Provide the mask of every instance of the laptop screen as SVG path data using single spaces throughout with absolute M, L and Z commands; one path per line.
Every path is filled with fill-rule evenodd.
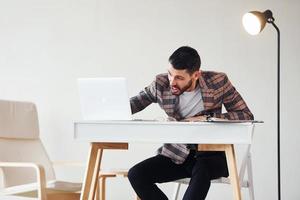
M 131 120 L 131 111 L 127 87 L 126 78 L 120 78 L 114 77 L 106 78 L 80 78 L 76 81 L 78 81 L 79 94 L 82 114 L 84 120 Z

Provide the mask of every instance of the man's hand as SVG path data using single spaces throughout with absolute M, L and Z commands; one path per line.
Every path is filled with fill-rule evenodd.
M 203 116 L 198 116 L 186 118 L 183 120 L 181 121 L 194 122 L 200 122 L 207 121 L 207 115 L 201 115 Z

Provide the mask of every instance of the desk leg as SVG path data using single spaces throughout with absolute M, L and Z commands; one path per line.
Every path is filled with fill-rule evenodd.
M 93 200 L 95 195 L 95 192 L 97 184 L 99 172 L 100 165 L 103 151 L 103 149 L 96 144 L 98 143 L 91 143 L 90 151 L 87 168 L 83 185 L 81 197 L 80 199 L 83 200 Z
M 128 143 L 91 143 L 90 152 L 88 160 L 87 170 L 86 171 L 84 181 L 82 188 L 81 196 L 80 200 L 94 200 L 97 184 L 99 176 L 100 165 L 103 152 L 104 149 L 128 149 Z
M 235 199 L 237 200 L 241 200 L 241 190 L 238 175 L 237 171 L 235 154 L 234 149 L 234 145 L 232 144 L 228 144 L 230 145 L 225 145 L 225 151 L 227 162 L 228 169 L 229 171 L 229 175 L 230 181 L 233 187 L 233 191 Z

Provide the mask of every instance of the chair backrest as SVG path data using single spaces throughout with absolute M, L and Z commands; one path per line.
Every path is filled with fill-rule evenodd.
M 41 165 L 45 168 L 47 181 L 55 179 L 55 174 L 48 156 L 42 143 L 39 137 L 39 130 L 37 110 L 35 104 L 28 102 L 23 102 L 0 100 L 0 162 L 33 162 Z M 31 183 L 36 181 L 35 170 L 28 168 L 6 168 L 2 168 L 4 184 L 5 187 L 22 184 Z

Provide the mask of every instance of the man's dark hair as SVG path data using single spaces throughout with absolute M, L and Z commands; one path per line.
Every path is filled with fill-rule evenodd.
M 176 69 L 178 70 L 182 70 L 186 69 L 188 73 L 192 73 L 199 70 L 201 65 L 201 60 L 199 55 L 197 51 L 194 49 L 188 46 L 183 46 L 174 51 L 174 53 L 169 57 L 169 61 L 172 66 Z

